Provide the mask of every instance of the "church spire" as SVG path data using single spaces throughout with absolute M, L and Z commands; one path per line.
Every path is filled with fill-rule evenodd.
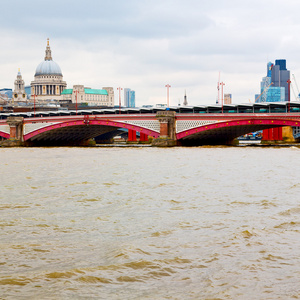
M 49 37 L 47 40 L 47 45 L 45 53 L 45 61 L 47 60 L 49 60 L 47 61 L 52 60 L 51 50 L 50 48 L 49 41 Z

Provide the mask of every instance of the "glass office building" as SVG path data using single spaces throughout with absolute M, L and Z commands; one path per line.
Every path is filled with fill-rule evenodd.
M 124 91 L 124 103 L 125 107 L 135 107 L 135 91 L 128 88 L 125 88 Z
M 280 102 L 285 101 L 285 88 L 283 87 L 270 87 L 267 92 L 267 101 L 265 102 Z

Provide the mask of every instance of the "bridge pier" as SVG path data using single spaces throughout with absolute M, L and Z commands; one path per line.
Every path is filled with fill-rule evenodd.
M 148 135 L 144 133 L 140 132 L 140 142 L 148 142 Z
M 160 137 L 153 140 L 152 143 L 153 146 L 162 147 L 170 147 L 175 146 L 177 145 L 176 136 L 176 123 L 175 119 L 176 113 L 173 111 L 164 111 L 160 112 L 157 112 L 156 117 L 158 120 L 160 124 Z
M 136 131 L 131 129 L 128 129 L 128 137 L 127 142 L 130 143 L 136 143 L 137 141 L 136 135 Z
M 285 143 L 294 143 L 298 141 L 294 138 L 293 134 L 293 130 L 291 126 L 285 126 L 283 127 L 282 128 L 282 137 Z
M 7 120 L 7 124 L 9 125 L 10 129 L 10 139 L 19 140 L 19 141 L 23 141 L 23 124 L 24 118 L 22 117 L 8 117 Z
M 8 117 L 6 122 L 9 126 L 10 130 L 10 135 L 9 139 L 1 141 L 1 143 L 0 145 L 4 147 L 10 147 L 23 146 L 24 143 L 23 138 L 23 124 L 24 118 L 22 117 Z

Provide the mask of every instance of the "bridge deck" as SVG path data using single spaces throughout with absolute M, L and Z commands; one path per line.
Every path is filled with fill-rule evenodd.
M 44 111 L 40 111 L 37 107 L 35 114 L 33 111 L 33 107 L 31 112 L 7 113 L 0 113 L 0 120 L 5 119 L 10 116 L 20 116 L 25 118 L 38 117 L 70 116 L 83 115 L 115 115 L 156 114 L 157 112 L 166 110 L 166 108 L 160 107 L 141 107 L 139 108 L 127 108 L 87 109 L 81 109 L 77 111 L 72 110 Z M 275 102 L 271 103 L 259 103 L 237 104 L 229 104 L 223 105 L 223 113 L 228 114 L 234 114 L 255 113 L 259 114 L 268 113 L 295 113 L 300 112 L 300 102 Z M 199 105 L 197 106 L 186 106 L 170 107 L 169 110 L 174 111 L 179 114 L 187 113 L 190 114 L 222 114 L 222 105 Z

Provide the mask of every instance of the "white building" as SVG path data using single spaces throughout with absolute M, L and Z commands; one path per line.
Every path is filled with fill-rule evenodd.
M 93 89 L 85 87 L 82 85 L 75 85 L 74 84 L 73 89 L 65 89 L 62 93 L 63 100 L 68 101 L 72 101 L 72 103 L 83 104 L 85 104 L 89 106 L 102 106 L 113 107 L 114 105 L 114 91 L 112 87 L 104 87 L 101 89 Z

